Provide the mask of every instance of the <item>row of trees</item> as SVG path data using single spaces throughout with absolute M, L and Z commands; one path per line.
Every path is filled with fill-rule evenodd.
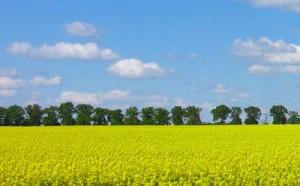
M 13 105 L 7 108 L 0 107 L 0 125 L 5 126 L 36 126 L 43 125 L 47 126 L 54 125 L 119 125 L 123 124 L 126 125 L 154 125 L 167 125 L 172 124 L 176 125 L 189 124 L 202 124 L 200 116 L 201 108 L 194 106 L 189 106 L 185 108 L 179 106 L 175 106 L 169 111 L 163 108 L 145 107 L 139 111 L 137 107 L 128 107 L 123 115 L 121 109 L 110 110 L 105 108 L 97 107 L 87 104 L 79 104 L 74 106 L 72 102 L 64 102 L 58 106 L 53 106 L 43 109 L 37 104 L 29 105 L 24 108 L 17 105 Z M 225 105 L 220 105 L 210 111 L 213 117 L 213 122 L 216 124 L 242 124 L 241 114 L 245 111 L 246 117 L 243 123 L 248 124 L 258 124 L 262 114 L 260 108 L 252 106 L 243 109 L 239 107 L 232 107 L 230 108 Z M 284 123 L 296 124 L 300 123 L 300 120 L 297 112 L 293 111 L 288 111 L 283 105 L 274 105 L 270 110 L 270 116 L 273 116 L 273 124 L 286 124 Z M 265 115 L 265 119 L 264 123 L 267 123 L 267 119 L 268 115 Z M 231 121 L 227 122 L 229 117 Z M 287 119 L 287 114 L 290 117 Z
M 145 125 L 151 125 L 155 124 L 160 125 L 167 125 L 172 124 L 176 125 L 185 124 L 201 124 L 200 114 L 201 108 L 194 106 L 190 106 L 183 108 L 180 106 L 176 106 L 172 108 L 171 112 L 163 108 L 159 108 L 149 107 L 143 108 L 139 111 L 137 107 L 131 107 L 127 108 L 125 114 L 123 114 L 121 109 L 111 110 L 105 108 L 97 107 L 87 104 L 79 104 L 74 106 L 72 102 L 66 102 L 57 107 L 53 106 L 43 109 L 37 104 L 29 105 L 24 108 L 17 105 L 13 105 L 7 108 L 0 107 L 0 125 L 5 126 L 35 126 L 44 125 L 46 126 L 55 125 L 118 125 L 122 124 L 129 125 L 136 125 L 140 124 Z
M 243 110 L 239 107 L 232 107 L 230 108 L 225 105 L 220 105 L 211 111 L 211 112 L 213 116 L 213 122 L 221 124 L 225 124 L 229 116 L 231 119 L 230 124 L 242 124 L 242 120 L 240 116 L 242 114 Z M 285 123 L 294 124 L 298 124 L 300 123 L 300 119 L 297 111 L 290 111 L 282 105 L 274 105 L 270 110 L 270 114 L 273 118 L 273 124 L 287 124 Z M 243 109 L 246 114 L 246 117 L 244 121 L 245 124 L 258 124 L 262 114 L 261 109 L 257 107 L 251 106 Z M 266 114 L 265 114 L 263 119 L 263 123 L 267 125 L 268 116 L 270 115 Z M 289 118 L 286 118 L 288 114 Z

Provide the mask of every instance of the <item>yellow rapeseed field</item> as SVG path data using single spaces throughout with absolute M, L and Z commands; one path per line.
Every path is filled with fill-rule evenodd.
M 300 126 L 288 125 L 284 126 L 140 126 L 62 127 L 0 127 L 0 185 L 7 185 L 281 185 L 300 185 Z

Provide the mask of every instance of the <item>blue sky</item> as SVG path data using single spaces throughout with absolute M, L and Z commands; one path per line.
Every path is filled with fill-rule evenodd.
M 22 106 L 37 103 L 45 107 L 70 100 L 76 104 L 85 103 L 108 108 L 126 108 L 130 106 L 144 107 L 149 106 L 171 108 L 176 105 L 186 106 L 195 105 L 202 108 L 201 116 L 203 121 L 211 121 L 210 110 L 221 104 L 240 107 L 259 106 L 266 113 L 273 105 L 282 104 L 290 110 L 300 111 L 300 87 L 299 83 L 300 63 L 300 0 L 245 0 L 175 1 L 139 1 L 135 0 L 113 1 L 32 1 L 2 0 L 0 6 L 0 105 L 7 106 L 18 104 Z

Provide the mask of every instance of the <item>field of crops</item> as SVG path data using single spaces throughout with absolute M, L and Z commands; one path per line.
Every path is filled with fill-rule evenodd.
M 0 185 L 12 185 L 16 184 L 25 185 L 204 185 L 218 184 L 223 185 L 264 185 L 279 184 L 300 185 L 300 127 L 288 125 L 286 126 L 179 126 L 147 126 L 75 127 L 40 127 L 16 128 L 4 127 L 0 128 Z

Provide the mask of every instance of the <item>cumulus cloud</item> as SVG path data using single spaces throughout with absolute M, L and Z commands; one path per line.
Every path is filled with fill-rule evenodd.
M 0 76 L 12 77 L 13 76 L 17 75 L 18 73 L 16 69 L 3 69 L 5 70 L 0 70 Z
M 252 65 L 252 66 L 248 68 L 248 71 L 253 74 L 262 75 L 266 75 L 271 73 L 272 71 L 270 67 L 269 66 L 261 65 Z
M 215 84 L 217 85 L 213 88 L 212 92 L 220 94 L 229 93 L 230 93 L 234 90 L 233 89 L 232 87 L 227 87 L 221 84 Z
M 66 101 L 70 101 L 76 103 L 95 104 L 100 104 L 104 102 L 102 101 L 107 101 L 122 100 L 127 98 L 130 96 L 130 92 L 126 91 L 118 90 L 113 90 L 105 93 L 101 92 L 93 93 L 82 92 L 74 91 L 66 91 L 62 92 L 60 96 L 60 100 L 63 102 Z
M 0 89 L 0 97 L 14 97 L 16 95 L 17 91 L 18 90 L 10 89 Z
M 17 88 L 21 87 L 25 85 L 25 82 L 23 80 L 19 79 L 13 79 L 9 77 L 0 77 L 0 88 L 6 88 L 4 89 L 11 88 Z
M 116 63 L 110 66 L 108 70 L 110 72 L 118 75 L 122 77 L 133 79 L 142 78 L 148 78 L 161 77 L 166 74 L 170 72 L 172 73 L 175 70 L 166 70 L 159 66 L 159 64 L 155 63 L 143 63 L 142 61 L 135 59 L 123 59 L 125 60 L 120 60 Z
M 276 40 L 274 41 L 266 37 L 261 38 L 257 40 L 248 39 L 244 41 L 240 39 L 235 40 L 233 44 L 233 50 L 235 55 L 245 58 L 249 58 L 253 61 L 257 63 L 252 65 L 248 69 L 249 72 L 258 75 L 265 75 L 283 73 L 299 73 L 300 69 L 300 46 L 293 43 L 288 43 L 283 40 Z
M 216 84 L 214 88 L 213 87 L 212 92 L 216 93 L 217 94 L 223 94 L 221 95 L 225 94 L 231 97 L 230 100 L 235 102 L 245 98 L 249 98 L 250 96 L 246 92 L 242 92 L 242 91 L 236 88 L 230 87 L 220 84 Z
M 31 80 L 31 84 L 35 85 L 36 86 L 56 86 L 61 84 L 61 77 L 57 76 L 54 77 L 49 79 L 45 79 L 44 77 L 35 77 Z
M 253 74 L 260 75 L 268 75 L 272 74 L 285 73 L 296 74 L 300 73 L 300 66 L 296 65 L 261 65 L 252 65 L 252 66 L 248 68 L 249 72 Z
M 290 9 L 296 11 L 300 11 L 300 1 L 298 0 L 250 0 L 255 6 L 266 7 L 277 7 L 281 8 Z
M 114 60 L 120 57 L 110 49 L 100 49 L 96 43 L 86 43 L 86 44 L 61 42 L 51 46 L 46 44 L 38 47 L 34 47 L 27 43 L 23 43 L 15 42 L 10 45 L 7 49 L 8 52 L 15 55 L 31 57 L 35 58 L 54 59 L 73 59 L 90 60 L 94 59 L 99 60 Z
M 65 31 L 72 35 L 82 37 L 88 37 L 95 36 L 96 32 L 97 33 L 96 29 L 93 25 L 83 22 L 72 22 L 74 23 L 66 24 L 64 26 Z
M 267 37 L 263 37 L 255 41 L 251 39 L 244 41 L 240 39 L 235 40 L 233 44 L 234 53 L 239 56 L 243 57 L 247 57 L 256 58 L 257 60 L 269 63 L 278 63 L 276 64 L 285 63 L 291 64 L 296 63 L 300 64 L 300 45 L 298 45 L 291 43 L 287 43 L 283 40 L 279 40 L 273 41 Z

